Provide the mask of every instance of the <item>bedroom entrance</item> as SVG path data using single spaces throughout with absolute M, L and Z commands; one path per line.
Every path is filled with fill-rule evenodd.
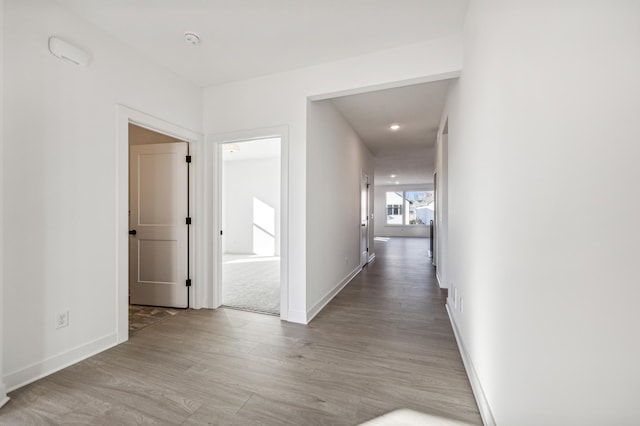
M 281 237 L 281 140 L 278 136 L 269 138 L 220 144 L 221 156 L 221 218 L 222 222 L 221 239 L 221 268 L 222 306 L 280 316 L 281 284 L 281 259 L 280 255 Z

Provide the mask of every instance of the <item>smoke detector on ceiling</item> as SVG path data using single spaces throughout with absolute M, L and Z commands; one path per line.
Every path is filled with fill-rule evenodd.
M 193 45 L 196 45 L 200 43 L 200 38 L 196 33 L 188 31 L 184 33 L 184 37 L 185 41 L 186 42 Z

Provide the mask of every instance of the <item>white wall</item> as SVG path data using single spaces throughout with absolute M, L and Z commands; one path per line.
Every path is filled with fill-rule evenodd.
M 280 198 L 280 158 L 264 158 L 247 160 L 225 161 L 223 168 L 223 228 L 224 232 L 223 243 L 223 253 L 254 254 L 254 197 L 274 208 L 275 249 L 275 255 L 279 255 L 280 239 L 280 211 L 281 207 Z
M 338 93 L 352 92 L 369 88 L 388 87 L 406 82 L 431 81 L 445 75 L 449 78 L 458 73 L 462 64 L 461 40 L 457 37 L 450 37 L 340 61 L 207 88 L 204 92 L 204 128 L 207 135 L 285 125 L 289 128 L 289 268 L 287 272 L 289 281 L 289 311 L 286 316 L 290 321 L 307 322 L 307 306 L 313 306 L 320 301 L 307 297 L 307 248 L 315 242 L 306 240 L 306 183 L 308 178 L 307 169 L 306 113 L 308 97 Z M 316 258 L 312 262 L 321 262 Z
M 6 403 L 7 401 L 3 370 L 3 341 L 2 337 L 4 329 L 4 325 L 3 320 L 4 316 L 3 299 L 3 278 L 4 272 L 3 267 L 4 255 L 3 251 L 4 239 L 3 215 L 4 209 L 3 202 L 4 198 L 3 193 L 3 173 L 0 173 L 0 309 L 3 309 L 0 312 L 0 407 Z M 3 101 L 0 101 L 0 164 L 4 164 L 4 158 L 3 154 L 4 144 L 4 85 L 4 0 L 0 0 L 0 99 Z
M 335 108 L 330 100 L 310 102 L 307 109 L 307 244 L 307 311 L 310 319 L 360 270 L 361 236 L 361 183 L 363 170 L 372 180 L 373 172 L 373 156 L 341 114 Z M 373 249 L 373 234 L 368 246 Z
M 375 237 L 417 237 L 430 238 L 430 226 L 414 226 L 386 225 L 386 192 L 408 191 L 419 190 L 424 190 L 433 191 L 433 183 L 429 183 L 422 185 L 379 185 L 374 188 L 375 211 L 374 230 Z
M 54 2 L 42 0 L 7 0 L 5 4 L 4 85 L 5 116 L 4 207 L 4 373 L 7 386 L 13 388 L 114 344 L 116 339 L 116 104 L 120 103 L 191 129 L 201 129 L 201 90 L 143 59 L 140 55 L 61 8 Z M 54 34 L 77 44 L 91 53 L 92 63 L 86 68 L 77 67 L 53 57 L 47 50 L 47 38 Z M 70 326 L 57 330 L 54 326 L 55 314 L 70 310 Z
M 449 120 L 449 200 L 451 281 L 464 301 L 463 310 L 449 306 L 494 418 L 498 425 L 640 425 L 639 385 L 640 381 L 640 286 L 638 282 L 638 242 L 640 238 L 640 166 L 640 128 L 637 121 L 640 108 L 640 2 L 630 1 L 523 1 L 482 0 L 471 2 L 465 29 L 464 69 L 457 89 L 452 89 Z

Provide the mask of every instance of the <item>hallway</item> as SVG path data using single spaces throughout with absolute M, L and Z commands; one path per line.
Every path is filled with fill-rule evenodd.
M 427 253 L 429 240 L 416 238 L 393 238 L 388 241 L 376 241 L 376 260 L 368 266 L 307 326 L 282 322 L 276 317 L 226 309 L 185 311 L 176 316 L 138 331 L 125 343 L 11 393 L 12 400 L 0 412 L 0 424 L 110 424 L 231 425 L 355 425 L 397 408 L 410 408 L 430 414 L 477 424 L 481 422 L 444 306 L 446 294 L 439 290 Z

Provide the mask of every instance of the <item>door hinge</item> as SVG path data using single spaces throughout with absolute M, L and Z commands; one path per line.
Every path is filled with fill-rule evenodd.
M 191 155 L 187 155 L 186 157 L 186 161 L 187 163 L 191 163 L 192 161 L 192 157 Z
M 223 235 L 223 231 L 221 229 L 220 231 L 220 235 L 222 236 Z
M 192 220 L 191 217 L 187 217 L 186 219 L 186 223 L 187 225 L 191 225 L 192 224 Z
M 369 248 L 367 247 L 366 251 L 369 252 Z
M 190 278 L 186 280 L 186 287 L 191 287 L 192 283 L 191 285 L 192 282 Z
M 367 183 L 366 186 L 366 188 L 369 188 L 370 186 L 371 185 Z

